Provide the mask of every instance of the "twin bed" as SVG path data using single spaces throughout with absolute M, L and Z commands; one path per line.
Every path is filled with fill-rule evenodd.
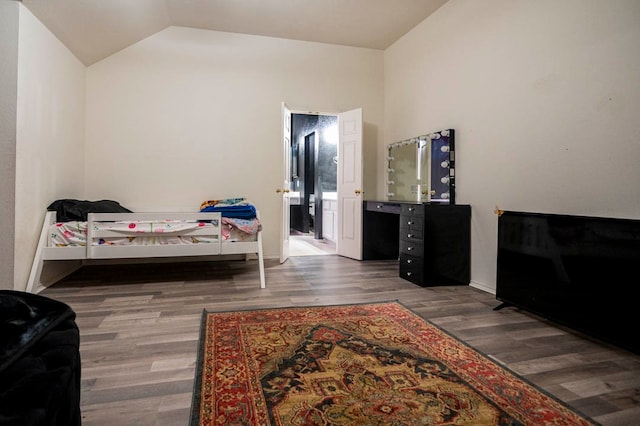
M 75 200 L 60 200 L 52 204 L 46 214 L 28 281 L 26 292 L 37 293 L 43 288 L 41 281 L 45 261 L 67 260 L 144 258 L 256 254 L 258 258 L 261 288 L 266 288 L 261 230 L 259 214 L 252 205 L 235 198 L 232 203 L 204 202 L 199 213 L 134 213 L 114 202 L 79 202 Z

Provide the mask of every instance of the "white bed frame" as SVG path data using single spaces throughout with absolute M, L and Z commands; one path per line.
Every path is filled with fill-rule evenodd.
M 41 291 L 44 287 L 41 283 L 42 273 L 45 261 L 66 260 L 145 258 L 170 257 L 199 256 L 250 254 L 257 254 L 259 263 L 260 281 L 260 288 L 266 288 L 261 232 L 257 232 L 257 240 L 246 242 L 222 242 L 221 227 L 221 213 L 217 212 L 189 213 L 88 213 L 88 219 L 87 242 L 86 246 L 57 247 L 50 244 L 49 227 L 56 222 L 56 211 L 48 211 L 46 214 L 27 285 L 26 291 L 32 293 Z M 112 236 L 122 237 L 122 234 L 112 231 L 95 231 L 92 224 L 98 222 L 133 221 L 143 221 L 146 220 L 198 220 L 217 221 L 218 227 L 204 227 L 188 231 L 189 236 L 199 236 L 217 239 L 217 242 L 194 244 L 143 245 L 139 246 L 95 245 L 91 242 L 97 239 Z M 162 236 L 161 233 L 144 235 Z

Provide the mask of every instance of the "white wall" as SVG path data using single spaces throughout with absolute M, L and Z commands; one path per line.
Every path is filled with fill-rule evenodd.
M 472 285 L 491 291 L 495 291 L 497 244 L 497 219 L 494 209 L 628 218 L 640 218 L 640 4 L 635 0 L 538 0 L 449 0 L 445 5 L 385 52 L 385 136 L 377 151 L 383 153 L 388 143 L 447 128 L 456 129 L 456 202 L 472 205 Z M 379 176 L 379 197 L 384 194 L 383 176 Z
M 177 27 L 170 27 L 88 68 L 85 162 L 86 199 L 112 199 L 135 211 L 199 210 L 200 202 L 211 199 L 245 196 L 260 209 L 264 232 L 265 257 L 278 257 L 281 200 L 275 190 L 281 186 L 283 164 L 282 145 L 280 140 L 281 102 L 285 101 L 291 108 L 327 112 L 341 112 L 362 106 L 365 124 L 365 155 L 374 156 L 382 138 L 383 110 L 383 51 Z M 376 169 L 372 166 L 365 177 L 365 187 L 376 192 Z M 371 164 L 376 165 L 378 160 L 372 157 Z
M 84 131 L 85 67 L 63 44 L 34 17 L 28 9 L 20 4 L 19 25 L 16 150 L 15 211 L 15 258 L 14 285 L 17 290 L 25 290 L 46 207 L 57 198 L 82 198 L 84 190 Z
M 0 5 L 0 166 L 0 215 L 3 219 L 0 223 L 0 289 L 14 289 L 14 256 L 15 178 L 16 114 L 18 51 L 19 1 L 2 1 Z

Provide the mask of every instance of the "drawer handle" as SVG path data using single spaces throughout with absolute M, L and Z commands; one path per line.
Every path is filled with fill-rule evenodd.
M 411 264 L 412 262 L 411 258 L 410 260 L 409 258 L 406 262 L 407 264 Z
M 408 209 L 409 213 L 410 212 L 414 211 L 414 208 L 410 207 Z
M 407 276 L 411 276 L 412 274 L 412 272 L 407 272 L 406 274 Z
M 376 207 L 379 209 L 383 207 L 382 205 L 377 205 Z
M 408 220 L 407 225 L 411 225 L 415 223 L 413 221 L 409 221 Z
M 409 246 L 411 247 L 407 247 L 407 251 L 412 251 L 413 249 L 413 247 Z
M 412 238 L 413 236 L 413 234 L 407 234 L 407 238 Z

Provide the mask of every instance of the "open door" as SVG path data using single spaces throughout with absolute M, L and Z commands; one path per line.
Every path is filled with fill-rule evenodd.
M 337 237 L 337 251 L 339 255 L 362 261 L 362 183 L 363 179 L 362 172 L 362 135 L 363 131 L 362 108 L 338 114 L 339 137 L 338 146 L 337 196 L 338 204 Z
M 278 188 L 276 192 L 282 195 L 282 214 L 280 246 L 280 263 L 284 263 L 289 257 L 290 233 L 290 200 L 289 196 L 290 188 L 291 166 L 291 139 L 291 111 L 286 104 L 282 101 L 282 119 L 281 123 L 282 133 L 281 137 L 283 149 L 283 158 L 284 162 L 282 188 Z

